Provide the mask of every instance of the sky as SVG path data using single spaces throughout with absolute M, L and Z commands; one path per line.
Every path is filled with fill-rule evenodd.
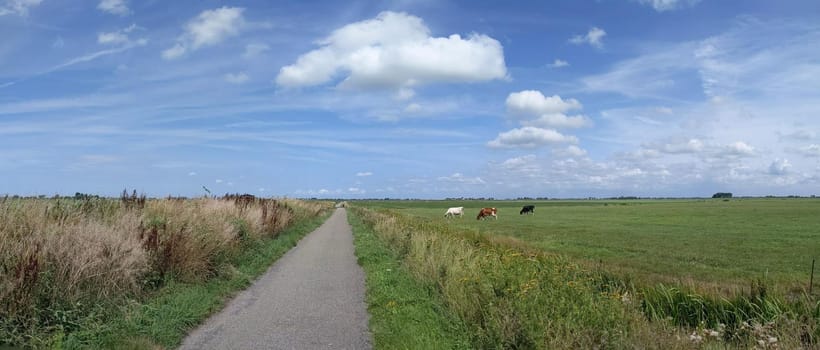
M 707 197 L 718 191 L 743 196 L 820 194 L 820 2 L 813 0 L 623 0 L 497 1 L 398 0 L 386 1 L 312 1 L 0 0 L 0 194 L 44 195 L 86 193 L 115 196 L 127 187 L 152 196 L 240 193 L 281 197 L 356 198 L 538 197 L 565 198 L 628 196 L 653 197 Z

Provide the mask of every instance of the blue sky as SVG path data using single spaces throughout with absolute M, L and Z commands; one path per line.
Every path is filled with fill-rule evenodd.
M 128 187 L 154 196 L 203 194 L 202 185 L 215 193 L 238 192 L 267 196 L 368 198 L 397 197 L 430 198 L 459 197 L 707 196 L 723 190 L 740 195 L 812 195 L 820 190 L 820 1 L 617 0 L 581 1 L 323 1 L 273 2 L 266 1 L 0 0 L 0 194 L 71 194 L 78 192 L 114 195 Z

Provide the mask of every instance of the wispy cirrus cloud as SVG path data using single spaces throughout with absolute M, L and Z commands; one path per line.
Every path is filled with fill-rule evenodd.
M 0 16 L 10 15 L 27 16 L 30 9 L 39 5 L 43 0 L 6 0 L 0 4 Z
M 99 44 L 109 44 L 114 45 L 123 44 L 127 44 L 132 42 L 130 38 L 129 39 L 129 34 L 138 29 L 145 29 L 139 27 L 135 24 L 132 24 L 131 26 L 118 30 L 111 32 L 104 32 L 98 33 L 98 40 L 97 40 Z M 139 39 L 142 40 L 148 40 L 146 39 Z
M 569 42 L 577 45 L 588 44 L 596 48 L 603 48 L 603 39 L 607 33 L 603 29 L 596 27 L 592 27 L 586 34 L 580 35 L 582 34 L 576 35 L 569 39 Z
M 131 11 L 128 7 L 126 0 L 101 0 L 98 5 L 97 8 L 101 11 L 116 15 L 123 16 L 129 15 Z
M 228 82 L 234 84 L 242 84 L 248 82 L 250 78 L 247 74 L 243 72 L 238 72 L 240 73 L 228 73 L 224 75 L 224 79 Z
M 635 0 L 639 3 L 653 7 L 656 11 L 661 12 L 669 11 L 691 6 L 693 6 L 702 0 Z
M 192 19 L 185 25 L 183 34 L 179 36 L 175 44 L 161 53 L 164 59 L 171 60 L 179 58 L 189 52 L 197 50 L 203 47 L 212 46 L 217 44 L 230 37 L 237 36 L 241 31 L 246 23 L 243 14 L 245 8 L 233 7 L 223 7 L 216 9 L 203 11 L 196 17 Z
M 569 66 L 569 63 L 566 61 L 559 59 L 555 59 L 552 63 L 548 64 L 548 67 L 553 68 L 560 68 Z
M 442 176 L 437 178 L 438 181 L 455 183 L 471 185 L 481 185 L 487 183 L 480 177 L 472 177 L 466 176 L 460 173 L 453 173 L 452 175 L 446 176 Z

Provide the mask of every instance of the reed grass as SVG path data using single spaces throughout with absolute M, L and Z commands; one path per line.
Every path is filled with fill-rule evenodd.
M 127 300 L 144 298 L 170 280 L 199 283 L 229 270 L 230 262 L 244 246 L 263 239 L 274 237 L 291 223 L 318 215 L 323 210 L 329 208 L 329 203 L 292 200 L 257 199 L 247 203 L 229 199 L 146 199 L 142 197 L 124 195 L 120 200 L 100 198 L 66 199 L 0 198 L 0 344 L 38 346 L 48 343 L 47 335 L 72 331 L 110 308 Z

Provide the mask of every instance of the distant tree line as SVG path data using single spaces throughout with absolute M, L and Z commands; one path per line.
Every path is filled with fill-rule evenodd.
M 712 198 L 732 198 L 733 196 L 733 194 L 728 192 L 718 192 L 713 195 Z

